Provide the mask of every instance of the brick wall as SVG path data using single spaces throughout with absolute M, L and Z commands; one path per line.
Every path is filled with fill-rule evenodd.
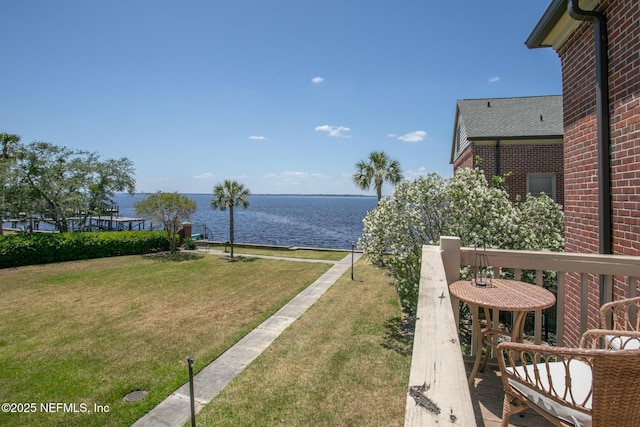
M 635 255 L 640 255 L 640 48 L 640 7 L 636 0 L 612 2 L 611 13 L 615 16 L 613 34 L 610 35 L 613 53 L 610 57 L 610 85 L 612 112 L 611 128 L 612 154 L 613 208 L 615 216 L 614 239 L 614 252 Z
M 473 161 L 473 152 L 470 146 L 464 150 L 460 156 L 455 160 L 454 165 L 454 175 L 458 168 L 471 168 L 474 166 Z
M 610 96 L 612 172 L 613 246 L 615 254 L 640 255 L 640 54 L 640 10 L 636 0 L 619 0 L 615 1 L 602 1 L 596 10 L 605 11 L 608 28 L 609 86 Z M 564 124 L 565 230 L 565 251 L 570 252 L 586 252 L 597 253 L 599 247 L 597 152 L 597 130 L 595 88 L 595 58 L 593 24 L 584 22 L 557 51 L 562 63 Z M 565 335 L 568 344 L 577 344 L 577 337 L 573 336 L 579 324 L 576 311 L 571 308 L 579 301 L 579 289 L 576 277 L 568 277 L 565 324 Z M 596 325 L 595 312 L 599 305 L 598 281 L 594 279 L 590 282 L 589 303 L 591 309 L 589 315 L 591 328 Z M 623 286 L 614 286 L 614 299 L 624 295 Z
M 512 175 L 507 178 L 506 183 L 511 200 L 515 200 L 516 196 L 520 196 L 523 200 L 526 196 L 526 177 L 528 173 L 554 173 L 556 177 L 556 202 L 562 205 L 564 204 L 564 177 L 563 148 L 562 144 L 503 143 L 500 147 L 500 175 L 511 171 Z M 483 159 L 479 167 L 484 170 L 487 179 L 490 183 L 493 176 L 497 175 L 496 164 L 496 145 L 481 145 L 473 144 L 472 150 L 466 150 L 455 163 L 454 172 L 459 167 L 472 167 L 474 156 L 479 156 Z

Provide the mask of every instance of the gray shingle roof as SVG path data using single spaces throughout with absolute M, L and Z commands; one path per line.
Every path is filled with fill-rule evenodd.
M 547 96 L 508 98 L 463 99 L 457 101 L 459 116 L 466 129 L 468 140 L 481 139 L 541 137 L 563 137 L 563 123 L 562 96 L 558 95 Z

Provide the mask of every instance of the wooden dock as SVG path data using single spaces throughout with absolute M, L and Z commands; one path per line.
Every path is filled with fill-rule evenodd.
M 95 223 L 96 226 L 103 230 L 113 230 L 122 231 L 126 230 L 130 231 L 135 230 L 144 230 L 146 221 L 144 218 L 132 217 L 107 216 L 88 217 L 88 225 L 91 226 Z
M 90 231 L 123 231 L 144 230 L 146 219 L 137 217 L 124 217 L 112 215 L 101 215 L 99 216 L 91 216 L 86 218 L 86 223 L 82 226 L 83 230 Z M 16 218 L 5 219 L 4 222 L 11 223 L 11 229 L 19 230 L 18 225 L 23 223 L 25 227 L 30 224 L 34 224 L 34 231 L 54 231 L 52 230 L 39 230 L 38 224 L 44 223 L 53 227 L 51 220 L 35 217 L 22 217 Z M 71 229 L 77 229 L 80 221 L 80 217 L 68 218 L 72 225 Z

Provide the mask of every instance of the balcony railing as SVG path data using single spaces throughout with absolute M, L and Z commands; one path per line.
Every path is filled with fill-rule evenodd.
M 423 251 L 416 326 L 405 418 L 405 426 L 459 425 L 468 426 L 476 425 L 458 334 L 458 302 L 450 297 L 447 284 L 459 279 L 461 267 L 472 264 L 474 248 L 461 248 L 459 238 L 442 237 L 440 246 L 424 246 Z M 543 286 L 543 271 L 557 272 L 557 311 L 556 334 L 558 346 L 564 344 L 564 320 L 567 306 L 565 280 L 567 274 L 577 275 L 580 288 L 578 301 L 571 299 L 570 307 L 578 313 L 580 334 L 589 327 L 589 313 L 597 312 L 598 307 L 593 307 L 589 284 L 595 274 L 600 277 L 600 304 L 613 300 L 614 282 L 620 293 L 628 297 L 636 297 L 640 272 L 640 257 L 588 254 L 499 250 L 487 249 L 488 262 L 496 272 L 500 269 L 513 269 L 516 279 L 520 278 L 523 270 L 535 270 L 536 285 Z M 542 312 L 535 312 L 534 341 L 541 342 Z

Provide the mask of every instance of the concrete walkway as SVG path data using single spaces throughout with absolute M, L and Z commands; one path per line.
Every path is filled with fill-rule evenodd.
M 202 408 L 220 393 L 225 386 L 239 374 L 259 355 L 289 326 L 323 295 L 325 291 L 333 285 L 335 281 L 351 268 L 352 255 L 350 253 L 325 273 L 272 316 L 244 337 L 196 375 L 194 379 L 195 411 L 199 412 Z M 157 427 L 161 426 L 182 427 L 189 421 L 191 417 L 189 383 L 187 382 L 135 423 L 133 427 Z M 354 261 L 361 257 L 362 253 L 354 253 Z M 298 261 L 314 261 L 308 260 L 294 259 Z

